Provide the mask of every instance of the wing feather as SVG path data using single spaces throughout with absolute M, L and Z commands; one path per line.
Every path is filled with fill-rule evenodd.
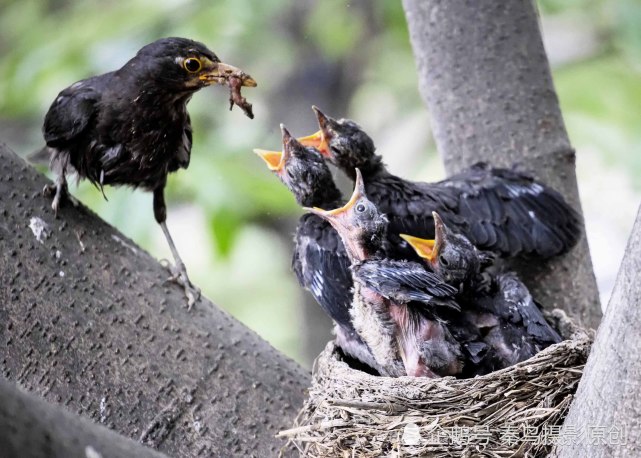
M 315 215 L 306 214 L 301 217 L 295 236 L 295 245 L 292 266 L 300 284 L 309 291 L 322 308 L 336 323 L 353 333 L 354 329 L 350 315 L 350 309 L 353 297 L 352 288 L 353 283 L 350 268 L 350 262 L 338 235 L 330 225 Z
M 92 85 L 92 78 L 77 83 L 63 90 L 54 101 L 46 115 L 43 128 L 44 138 L 48 146 L 56 147 L 73 139 L 85 130 L 97 112 L 97 104 L 100 99 L 100 93 Z
M 454 295 L 458 292 L 455 288 L 447 284 L 436 274 L 427 270 L 418 263 L 412 262 L 393 261 L 388 260 L 371 260 L 353 267 L 354 277 L 357 281 L 381 295 L 395 301 L 405 303 L 416 301 L 432 305 L 438 305 L 460 310 L 459 306 L 454 300 Z

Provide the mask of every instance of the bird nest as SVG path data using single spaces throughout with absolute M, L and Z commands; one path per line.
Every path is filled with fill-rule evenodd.
M 442 378 L 436 379 L 408 377 L 393 378 L 370 375 L 349 366 L 336 346 L 330 342 L 315 362 L 309 397 L 297 418 L 294 427 L 277 434 L 295 445 L 303 456 L 318 457 L 340 457 L 419 456 L 442 457 L 545 457 L 560 438 L 560 429 L 577 387 L 589 352 L 592 336 L 572 323 L 561 310 L 553 310 L 547 317 L 566 340 L 547 348 L 528 360 L 489 374 L 469 379 Z

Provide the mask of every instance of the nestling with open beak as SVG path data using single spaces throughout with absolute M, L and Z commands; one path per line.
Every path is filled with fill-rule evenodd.
M 350 261 L 338 234 L 327 221 L 308 212 L 300 217 L 294 238 L 295 243 L 292 263 L 292 267 L 301 286 L 308 290 L 323 309 L 333 320 L 337 344 L 345 354 L 365 364 L 374 369 L 379 370 L 377 363 L 368 347 L 356 332 L 352 323 L 349 311 L 352 301 L 352 279 L 350 269 Z M 332 208 L 343 205 L 341 193 L 335 185 L 329 168 L 316 149 L 302 146 L 281 124 L 283 151 L 254 150 L 265 162 L 267 166 L 292 193 L 299 205 Z
M 306 209 L 328 221 L 340 235 L 351 263 L 351 269 L 354 282 L 353 303 L 350 311 L 355 329 L 368 345 L 382 370 L 380 374 L 388 376 L 400 376 L 405 375 L 435 377 L 461 374 L 464 364 L 464 357 L 460 343 L 454 338 L 441 314 L 456 313 L 458 306 L 453 299 L 456 289 L 442 282 L 438 276 L 416 263 L 389 260 L 383 257 L 382 248 L 387 228 L 387 219 L 365 195 L 365 187 L 360 173 L 357 169 L 354 193 L 348 203 L 342 207 L 329 211 L 313 208 Z
M 321 129 L 315 134 L 299 139 L 304 145 L 316 147 L 324 157 L 353 179 L 355 168 L 359 168 L 365 177 L 367 195 L 389 219 L 390 238 L 393 243 L 389 255 L 397 259 L 406 259 L 414 256 L 413 250 L 396 235 L 404 232 L 428 239 L 435 237 L 431 211 L 438 211 L 448 225 L 464 235 L 479 248 L 505 256 L 524 256 L 546 258 L 564 253 L 575 245 L 582 233 L 581 222 L 576 213 L 557 192 L 535 181 L 532 177 L 512 170 L 493 168 L 481 163 L 438 183 L 411 182 L 389 173 L 382 161 L 382 157 L 376 154 L 374 143 L 358 124 L 348 119 L 335 120 L 313 107 Z
M 145 46 L 120 69 L 79 81 L 60 92 L 46 115 L 43 130 L 46 147 L 42 150 L 50 155 L 50 168 L 58 175 L 54 185 L 45 187 L 45 193 L 53 195 L 52 208 L 57 214 L 63 198 L 68 195 L 66 175 L 76 172 L 78 179 L 87 179 L 102 190 L 104 185 L 140 187 L 153 193 L 153 206 L 155 219 L 161 227 L 176 261 L 172 269 L 173 279 L 184 287 L 189 307 L 198 299 L 200 292 L 190 282 L 184 265 L 173 242 L 166 224 L 166 209 L 164 190 L 168 174 L 189 166 L 192 143 L 192 128 L 186 106 L 194 93 L 204 87 L 215 84 L 228 84 L 237 100 L 238 85 L 253 87 L 257 82 L 235 67 L 222 63 L 216 55 L 200 42 L 182 38 L 163 38 Z
M 446 226 L 438 213 L 433 212 L 436 237 L 432 241 L 407 235 L 401 235 L 416 251 L 421 258 L 449 284 L 459 289 L 456 298 L 468 320 L 478 327 L 489 350 L 488 355 L 485 359 L 480 373 L 486 373 L 506 367 L 527 359 L 552 344 L 560 342 L 560 337 L 546 321 L 526 287 L 513 272 L 490 273 L 491 258 L 477 250 L 465 236 L 456 233 Z

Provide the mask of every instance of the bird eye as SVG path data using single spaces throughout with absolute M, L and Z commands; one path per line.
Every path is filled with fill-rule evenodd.
M 355 209 L 358 213 L 362 213 L 364 212 L 366 208 L 364 204 L 358 204 Z
M 196 58 L 188 58 L 183 61 L 183 66 L 188 72 L 193 73 L 197 72 L 202 69 L 202 64 L 200 60 Z
M 442 255 L 440 255 L 438 259 L 440 264 L 442 264 L 444 266 L 448 266 L 449 264 L 449 263 L 446 258 Z

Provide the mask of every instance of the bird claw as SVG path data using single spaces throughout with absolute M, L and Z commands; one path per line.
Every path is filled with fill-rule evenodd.
M 194 286 L 188 278 L 184 265 L 178 266 L 171 264 L 168 260 L 164 259 L 160 261 L 161 265 L 169 271 L 171 275 L 165 282 L 169 282 L 177 284 L 183 288 L 187 301 L 187 309 L 190 311 L 193 305 L 197 302 L 201 295 L 200 289 Z
M 78 201 L 69 193 L 66 182 L 63 184 L 56 183 L 54 184 L 46 184 L 43 189 L 42 193 L 44 197 L 49 197 L 53 196 L 51 207 L 53 210 L 56 217 L 63 198 L 70 202 L 74 207 L 78 207 Z
M 50 197 L 54 195 L 56 188 L 57 187 L 53 184 L 46 184 L 43 189 L 42 194 L 45 197 Z

